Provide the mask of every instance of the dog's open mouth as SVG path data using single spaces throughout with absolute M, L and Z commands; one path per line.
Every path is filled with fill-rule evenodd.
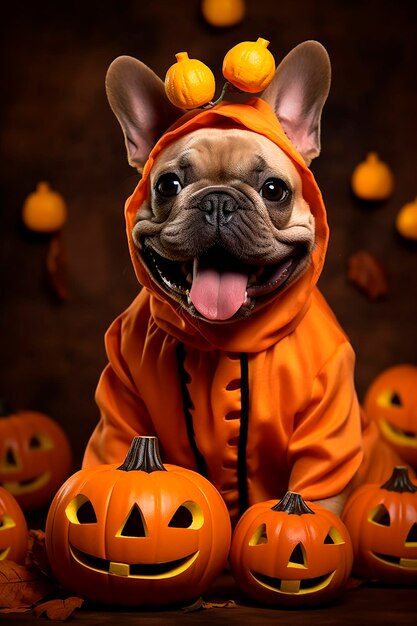
M 264 266 L 246 265 L 223 249 L 214 247 L 203 256 L 186 262 L 173 261 L 162 257 L 145 239 L 141 253 L 148 269 L 160 285 L 172 295 L 174 294 L 194 308 L 201 316 L 210 321 L 223 321 L 231 319 L 243 308 L 250 308 L 257 299 L 275 292 L 286 284 L 302 259 L 306 257 L 306 250 L 304 246 L 297 249 L 278 263 Z

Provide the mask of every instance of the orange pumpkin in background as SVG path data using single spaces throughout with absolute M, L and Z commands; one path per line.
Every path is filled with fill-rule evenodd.
M 233 26 L 239 23 L 244 18 L 246 10 L 245 0 L 202 0 L 201 5 L 202 14 L 204 18 L 211 26 L 219 28 L 225 28 Z
M 4 488 L 0 486 L 0 561 L 5 560 L 9 560 L 18 563 L 24 563 L 27 551 L 28 541 L 28 531 L 26 521 L 23 513 L 15 498 Z
M 46 524 L 46 547 L 51 566 L 58 580 L 68 589 L 84 598 L 97 602 L 131 606 L 176 604 L 194 600 L 205 591 L 226 564 L 230 545 L 231 527 L 226 505 L 218 492 L 212 484 L 196 472 L 172 465 L 162 465 L 156 437 L 135 437 L 125 461 L 119 468 L 116 463 L 82 469 L 67 480 L 52 502 Z
M 43 413 L 32 411 L 21 411 L 14 413 L 3 404 L 0 407 L 0 484 L 8 490 L 16 499 L 25 512 L 41 509 L 49 505 L 57 490 L 69 475 L 71 466 L 71 451 L 68 439 L 60 425 L 51 418 Z
M 374 379 L 365 395 L 364 408 L 368 416 L 376 422 L 384 438 L 398 453 L 404 461 L 417 469 L 417 366 L 406 364 L 402 364 L 387 369 Z
M 392 171 L 388 164 L 382 161 L 376 152 L 371 152 L 367 154 L 366 159 L 357 165 L 353 170 L 351 182 L 353 191 L 356 196 L 364 201 L 377 202 L 385 200 L 392 195 L 394 188 L 394 176 Z
M 65 224 L 67 217 L 67 211 L 66 204 L 62 195 L 52 190 L 47 182 L 42 181 L 38 183 L 35 191 L 29 194 L 24 203 L 22 211 L 22 218 L 26 227 L 31 230 L 40 233 L 52 233 L 61 229 Z
M 309 606 L 332 601 L 343 590 L 351 571 L 353 558 L 351 542 L 345 526 L 337 516 L 314 502 L 306 503 L 299 494 L 288 492 L 280 502 L 270 501 L 255 504 L 246 511 L 240 519 L 233 534 L 230 558 L 231 570 L 238 584 L 247 595 L 264 604 L 290 606 Z
M 370 484 L 364 485 L 353 492 L 346 503 L 342 518 L 346 525 L 352 540 L 354 552 L 354 573 L 362 578 L 394 584 L 417 584 L 417 488 L 409 479 L 407 467 L 396 467 L 390 479 L 381 486 Z

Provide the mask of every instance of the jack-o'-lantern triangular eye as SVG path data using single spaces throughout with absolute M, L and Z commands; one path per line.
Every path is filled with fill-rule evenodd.
M 18 463 L 15 451 L 11 448 L 8 448 L 5 455 L 5 463 L 3 463 L 7 466 L 16 466 L 19 464 Z
M 399 408 L 403 407 L 403 401 L 399 393 L 392 389 L 386 389 L 381 392 L 377 398 L 376 402 L 378 406 L 385 408 Z
M 92 503 L 87 497 L 82 494 L 78 494 L 67 506 L 65 512 L 70 522 L 77 524 L 90 524 L 97 523 L 97 518 Z
M 339 531 L 333 526 L 332 526 L 326 536 L 324 540 L 324 544 L 332 544 L 339 545 L 345 543 Z
M 253 546 L 257 545 L 266 544 L 268 541 L 267 532 L 265 523 L 264 523 L 259 526 L 258 527 L 253 534 L 249 542 L 249 545 Z
M 415 522 L 411 527 L 406 539 L 406 545 L 417 545 L 417 522 Z
M 390 398 L 390 404 L 393 406 L 401 407 L 403 404 L 400 395 L 396 392 L 392 392 L 392 394 Z
M 374 508 L 369 516 L 369 521 L 378 525 L 389 527 L 391 523 L 390 516 L 389 512 L 385 505 L 381 503 Z
M 31 436 L 28 443 L 30 450 L 48 450 L 53 448 L 53 443 L 51 439 L 46 435 L 42 433 L 36 433 Z
M 132 507 L 126 519 L 121 528 L 117 534 L 117 536 L 132 537 L 148 537 L 148 531 L 144 517 L 142 512 L 138 505 L 135 503 Z
M 308 566 L 306 552 L 303 545 L 300 541 L 295 547 L 292 552 L 290 556 L 289 561 L 287 566 L 290 567 L 307 568 Z
M 180 528 L 199 529 L 203 524 L 204 520 L 204 516 L 200 507 L 196 502 L 188 501 L 180 505 L 174 513 L 169 521 L 168 526 L 172 528 Z

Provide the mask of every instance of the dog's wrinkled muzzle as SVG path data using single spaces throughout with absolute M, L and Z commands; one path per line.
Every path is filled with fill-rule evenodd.
M 198 208 L 205 213 L 205 217 L 208 223 L 213 226 L 221 226 L 228 223 L 232 219 L 235 212 L 239 209 L 240 205 L 237 197 L 232 192 L 213 192 L 211 191 L 203 196 L 198 203 Z

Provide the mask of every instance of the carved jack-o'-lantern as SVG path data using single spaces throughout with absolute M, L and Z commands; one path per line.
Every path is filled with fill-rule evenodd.
M 0 560 L 10 560 L 19 563 L 23 563 L 27 552 L 28 536 L 28 531 L 24 515 L 20 507 L 14 497 L 5 489 L 0 486 Z
M 275 500 L 256 504 L 249 508 L 239 521 L 233 534 L 230 560 L 232 572 L 238 584 L 247 595 L 263 603 L 274 605 L 306 606 L 330 601 L 336 597 L 344 587 L 351 570 L 353 557 L 350 539 L 345 526 L 337 516 L 315 503 L 306 503 L 299 494 L 288 492 L 277 505 Z
M 401 583 L 410 584 L 417 584 L 417 487 L 409 480 L 407 468 L 397 467 L 388 481 L 381 486 L 370 484 L 363 485 L 353 492 L 346 503 L 342 517 L 351 536 L 354 552 L 354 572 L 363 578 L 397 584 Z
M 47 517 L 46 532 L 46 546 L 52 568 L 62 584 L 82 597 L 98 602 L 125 605 L 162 605 L 193 600 L 202 593 L 225 566 L 230 545 L 231 528 L 227 509 L 220 495 L 211 483 L 195 472 L 172 465 L 162 466 L 155 437 L 137 437 L 133 441 L 125 462 L 119 467 L 113 464 L 82 469 L 67 480 L 54 499 Z
M 405 461 L 417 469 L 417 366 L 411 365 L 398 365 L 387 369 L 377 376 L 367 391 L 364 402 L 364 408 L 369 417 L 376 421 L 384 438 L 399 454 L 404 461 Z
M 49 505 L 56 491 L 68 476 L 71 464 L 71 453 L 68 440 L 62 428 L 51 418 L 39 412 L 29 411 L 21 411 L 14 414 L 2 404 L 0 408 L 0 482 L 16 499 L 24 511 L 31 511 Z

